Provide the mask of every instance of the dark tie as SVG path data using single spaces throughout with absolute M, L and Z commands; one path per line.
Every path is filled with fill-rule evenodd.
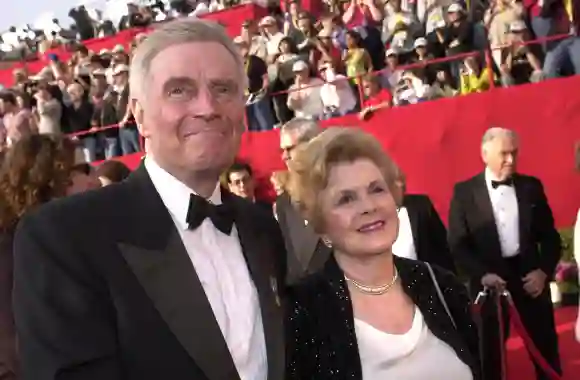
M 205 219 L 209 217 L 214 226 L 224 234 L 229 235 L 231 232 L 234 220 L 226 204 L 216 205 L 212 204 L 202 197 L 194 194 L 191 194 L 187 216 L 187 222 L 189 225 L 189 229 L 197 229 Z
M 513 184 L 513 180 L 510 176 L 510 178 L 507 178 L 501 181 L 496 181 L 492 180 L 491 183 L 493 189 L 497 189 L 498 187 L 503 185 L 506 186 L 512 186 Z

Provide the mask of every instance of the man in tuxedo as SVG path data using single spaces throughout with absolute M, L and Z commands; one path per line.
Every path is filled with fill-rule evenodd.
M 491 128 L 484 134 L 482 142 L 482 158 L 486 165 L 485 171 L 466 181 L 456 184 L 451 202 L 449 217 L 449 239 L 450 249 L 460 267 L 469 275 L 471 291 L 474 295 L 484 287 L 498 291 L 508 289 L 527 331 L 542 355 L 557 372 L 561 371 L 549 283 L 561 255 L 561 244 L 559 235 L 554 226 L 554 220 L 541 183 L 537 178 L 517 173 L 516 168 L 519 144 L 515 132 L 500 128 Z M 483 367 L 486 379 L 501 379 L 500 330 L 495 304 L 489 302 L 482 310 Z M 541 370 L 536 365 L 537 379 L 547 379 Z M 504 313 L 504 326 L 509 327 Z M 508 337 L 508 329 L 502 332 Z
M 454 273 L 456 272 L 455 266 L 449 251 L 446 228 L 434 207 L 428 195 L 406 193 L 406 175 L 398 168 L 397 177 L 395 181 L 395 198 L 398 204 L 399 230 L 397 239 L 393 245 L 393 253 L 399 256 L 422 261 L 437 265 Z
M 14 305 L 24 380 L 68 379 L 73 380 L 280 380 L 284 375 L 283 315 L 278 290 L 282 288 L 284 243 L 274 218 L 252 204 L 218 187 L 219 176 L 234 160 L 243 131 L 245 79 L 243 65 L 235 47 L 221 26 L 209 21 L 186 19 L 159 26 L 135 51 L 131 68 L 131 107 L 148 152 L 143 164 L 124 182 L 50 203 L 23 218 L 15 237 Z
M 294 206 L 288 194 L 283 192 L 277 199 L 275 205 L 278 221 L 285 241 L 287 254 L 287 265 L 286 283 L 291 284 L 308 274 L 315 272 L 322 267 L 331 254 L 331 249 L 326 246 Z M 280 133 L 280 146 L 283 160 L 290 171 L 291 169 L 290 163 L 296 148 L 301 144 L 306 143 L 315 137 L 320 131 L 319 125 L 314 121 L 308 119 L 296 118 L 282 126 Z

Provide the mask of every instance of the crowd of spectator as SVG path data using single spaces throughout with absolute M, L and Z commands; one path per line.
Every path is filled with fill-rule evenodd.
M 269 15 L 258 20 L 245 20 L 234 40 L 243 56 L 248 77 L 247 126 L 250 131 L 270 130 L 296 117 L 320 120 L 355 113 L 362 119 L 369 119 L 378 109 L 413 104 L 438 98 L 459 96 L 488 90 L 492 86 L 509 86 L 580 73 L 579 2 L 560 0 L 539 2 L 524 0 L 467 1 L 443 0 L 329 0 L 324 3 L 324 10 L 315 15 L 303 9 L 297 0 L 290 0 L 283 6 L 268 7 Z M 168 8 L 162 1 L 150 6 L 127 5 L 127 13 L 116 27 L 92 20 L 82 27 L 84 16 L 74 16 L 78 40 L 69 44 L 73 54 L 69 61 L 61 61 L 58 55 L 47 54 L 48 66 L 32 77 L 23 68 L 15 71 L 13 88 L 0 92 L 0 142 L 7 147 L 27 134 L 70 134 L 77 141 L 87 162 L 140 150 L 138 133 L 129 106 L 129 68 L 132 49 L 147 36 L 139 33 L 130 47 L 116 46 L 109 50 L 91 52 L 81 43 L 85 39 L 112 34 L 119 30 L 146 25 L 174 17 L 194 17 L 229 6 L 229 1 L 173 1 Z M 554 36 L 559 38 L 531 45 L 525 42 Z M 59 44 L 59 37 L 39 42 Z M 86 9 L 77 7 L 76 12 L 87 13 Z
M 35 26 L 28 24 L 19 28 L 13 26 L 0 35 L 0 59 L 20 59 L 24 57 L 31 57 L 39 53 L 65 45 L 72 48 L 79 42 L 95 38 L 114 36 L 117 32 L 137 27 L 147 27 L 154 23 L 189 16 L 200 16 L 206 13 L 217 11 L 238 3 L 241 0 L 214 0 L 202 1 L 180 0 L 143 0 L 132 2 L 128 1 L 125 10 L 120 12 L 116 7 L 109 11 L 97 9 L 82 5 L 71 9 L 68 14 L 73 23 L 69 26 L 63 26 L 58 19 L 53 19 L 49 22 L 44 22 L 40 25 Z
M 250 130 L 264 130 L 297 116 L 321 120 L 356 112 L 363 118 L 369 118 L 377 109 L 412 104 L 428 100 L 486 91 L 493 85 L 504 87 L 580 73 L 580 46 L 573 16 L 578 10 L 565 1 L 535 2 L 512 0 L 458 2 L 454 0 L 428 0 L 420 1 L 390 0 L 383 2 L 372 0 L 349 0 L 327 2 L 327 11 L 316 17 L 301 9 L 299 2 L 290 0 L 282 17 L 268 16 L 258 22 L 248 21 L 236 41 L 247 60 L 251 94 L 248 106 L 248 124 Z M 569 38 L 533 44 L 531 40 L 557 36 Z M 540 22 L 550 24 L 549 28 L 542 28 Z

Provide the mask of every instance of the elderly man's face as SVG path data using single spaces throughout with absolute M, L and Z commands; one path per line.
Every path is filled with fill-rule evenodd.
M 483 160 L 487 166 L 496 176 L 498 180 L 503 180 L 511 176 L 516 170 L 518 151 L 518 144 L 517 140 L 508 136 L 499 136 L 483 145 L 482 156 Z
M 243 126 L 245 105 L 244 94 L 245 78 L 241 69 L 230 52 L 220 44 L 211 42 L 195 42 L 168 47 L 152 61 L 147 82 L 143 84 L 143 94 L 141 99 L 134 104 L 135 116 L 141 133 L 147 140 L 148 153 L 164 164 L 175 170 L 187 172 L 199 172 L 217 176 L 232 163 L 239 147 Z
M 280 132 L 280 147 L 282 158 L 288 169 L 291 161 L 296 148 L 299 143 L 299 134 L 295 131 Z

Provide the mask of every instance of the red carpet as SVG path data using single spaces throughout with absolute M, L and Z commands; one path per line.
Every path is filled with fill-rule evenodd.
M 555 313 L 557 329 L 559 336 L 560 353 L 564 372 L 563 380 L 578 380 L 580 377 L 580 343 L 576 342 L 574 335 L 574 329 L 578 308 L 576 307 L 557 308 Z M 508 371 L 510 380 L 535 380 L 535 371 L 525 349 L 522 341 L 518 336 L 514 335 L 509 339 L 507 344 L 508 354 Z

